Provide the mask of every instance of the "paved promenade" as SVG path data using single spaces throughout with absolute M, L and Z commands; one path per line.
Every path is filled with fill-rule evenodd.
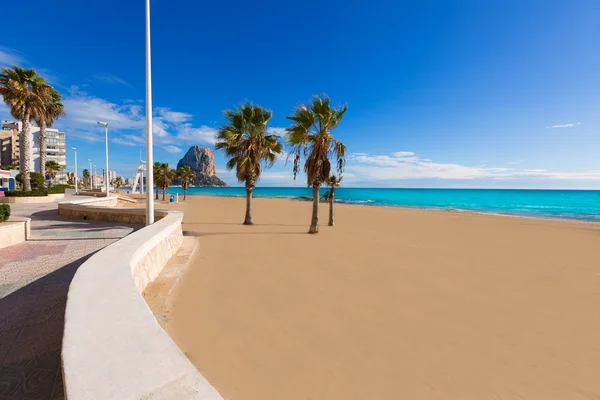
M 0 250 L 0 399 L 64 399 L 60 367 L 60 357 L 66 301 L 69 285 L 78 267 L 94 253 L 137 229 L 130 225 L 89 221 L 72 221 L 58 217 L 56 204 L 11 205 L 13 215 L 32 217 L 32 238 L 25 243 Z

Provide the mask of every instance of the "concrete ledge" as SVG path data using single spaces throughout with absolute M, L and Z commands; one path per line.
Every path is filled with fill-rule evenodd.
M 177 251 L 183 240 L 181 224 L 183 213 L 174 211 L 159 211 L 155 217 L 162 217 L 158 222 L 137 231 L 98 252 L 79 268 L 70 286 L 66 308 L 62 355 L 63 372 L 66 398 L 70 400 L 97 399 L 190 399 L 223 400 L 214 388 L 203 378 L 168 335 L 159 325 L 141 294 L 146 285 L 155 278 L 167 262 Z M 69 205 L 78 208 L 89 208 L 97 209 L 95 201 Z M 119 212 L 142 212 L 145 210 L 118 209 Z
M 8 221 L 2 222 L 0 224 L 0 248 L 12 246 L 26 241 L 31 236 L 30 218 L 11 216 Z
M 46 196 L 22 197 L 5 197 L 7 196 L 0 197 L 0 203 L 8 203 L 12 204 L 14 203 L 23 204 L 46 203 L 51 203 L 55 202 L 59 199 L 64 198 L 65 194 L 50 194 Z

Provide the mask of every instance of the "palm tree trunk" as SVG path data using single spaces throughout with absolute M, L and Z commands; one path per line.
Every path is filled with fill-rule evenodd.
M 319 229 L 318 223 L 319 221 L 319 200 L 320 202 L 319 193 L 319 185 L 315 184 L 313 186 L 313 205 L 311 225 L 308 233 L 318 233 Z
M 335 188 L 333 186 L 331 189 L 329 200 L 329 221 L 328 225 L 330 226 L 334 226 L 334 192 Z
M 162 197 L 162 201 L 165 201 L 166 197 L 166 188 L 164 185 L 162 188 L 163 192 Z
M 30 163 L 31 157 L 30 138 L 29 134 L 30 120 L 30 113 L 26 112 L 23 120 L 22 135 L 20 150 L 21 164 L 21 172 L 23 184 L 23 191 L 31 191 L 30 172 Z
M 44 122 L 40 124 L 39 139 L 39 168 L 40 172 L 45 178 L 46 172 L 45 164 L 46 162 L 46 123 Z
M 245 219 L 243 224 L 246 225 L 253 225 L 252 214 L 252 195 L 254 187 L 253 185 L 247 185 L 246 188 L 246 210 Z
M 186 200 L 187 192 L 187 186 L 184 186 L 184 195 L 183 199 L 184 201 Z
M 159 188 L 157 184 L 155 187 L 155 200 L 158 200 L 159 198 Z

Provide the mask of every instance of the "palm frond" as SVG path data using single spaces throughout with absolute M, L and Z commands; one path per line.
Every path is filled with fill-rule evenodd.
M 292 121 L 292 125 L 286 129 L 286 142 L 293 148 L 287 158 L 293 158 L 294 162 L 293 174 L 295 179 L 299 171 L 300 163 L 304 157 L 304 172 L 306 173 L 308 186 L 321 185 L 329 179 L 332 166 L 329 158 L 335 158 L 335 167 L 341 177 L 345 164 L 345 146 L 339 141 L 333 139 L 331 131 L 336 128 L 347 110 L 347 105 L 340 107 L 332 107 L 329 97 L 324 95 L 313 97 L 309 106 L 302 104 L 296 107 L 293 114 L 285 118 Z
M 218 130 L 215 149 L 224 151 L 225 155 L 229 158 L 226 165 L 229 170 L 235 169 L 237 180 L 251 186 L 259 179 L 262 171 L 262 165 L 268 168 L 272 166 L 276 159 L 276 154 L 281 154 L 283 150 L 277 135 L 267 134 L 268 123 L 272 116 L 272 112 L 250 102 L 246 102 L 235 109 L 223 111 L 227 123 Z

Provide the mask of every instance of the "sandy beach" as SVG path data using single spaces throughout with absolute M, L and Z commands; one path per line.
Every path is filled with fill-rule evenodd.
M 307 235 L 311 208 L 310 202 L 274 199 L 254 199 L 254 226 L 242 226 L 245 199 L 240 198 L 192 197 L 185 204 L 168 206 L 185 211 L 184 232 L 197 237 L 200 247 L 168 301 L 168 332 L 212 385 L 228 400 L 374 399 L 600 399 L 600 225 L 596 224 L 436 211 L 341 205 L 336 205 L 337 227 L 326 227 L 327 207 L 322 204 L 320 235 Z

